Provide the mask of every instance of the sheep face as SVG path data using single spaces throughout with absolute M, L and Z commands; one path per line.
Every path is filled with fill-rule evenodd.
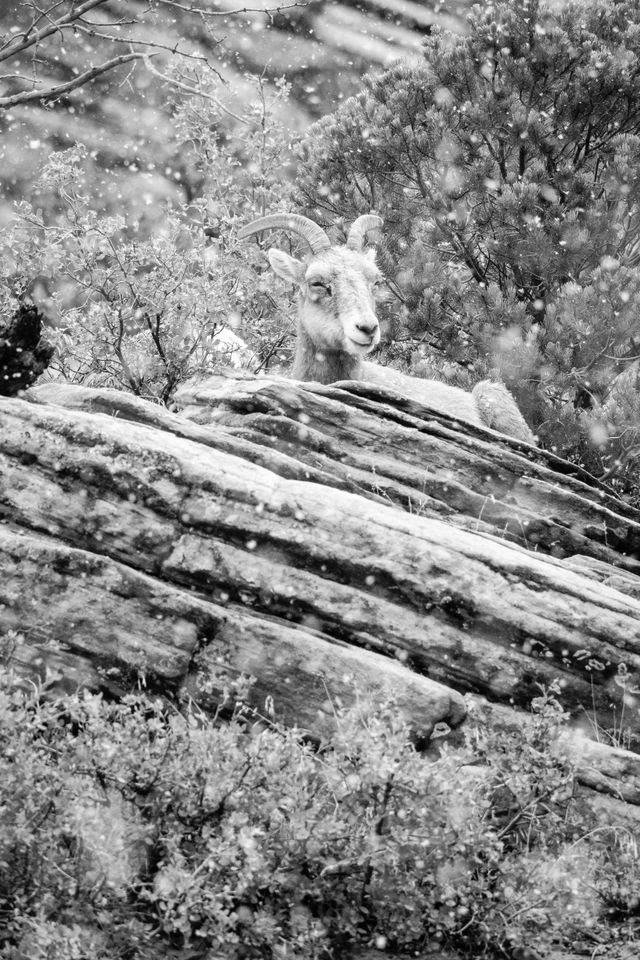
M 380 330 L 375 310 L 375 289 L 382 279 L 372 250 L 363 252 L 342 247 L 333 247 L 315 255 L 306 263 L 291 257 L 282 251 L 272 249 L 268 255 L 271 266 L 278 276 L 299 286 L 299 324 L 319 350 L 345 352 L 356 357 L 362 357 L 371 352 L 380 342 Z

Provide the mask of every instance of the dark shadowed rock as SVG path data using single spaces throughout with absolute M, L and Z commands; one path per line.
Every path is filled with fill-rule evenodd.
M 49 365 L 53 354 L 53 348 L 42 336 L 43 316 L 35 306 L 22 304 L 11 318 L 0 318 L 0 396 L 14 396 L 33 384 Z

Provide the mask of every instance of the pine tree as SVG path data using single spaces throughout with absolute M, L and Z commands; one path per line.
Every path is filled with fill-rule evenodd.
M 472 7 L 464 34 L 433 28 L 420 65 L 397 64 L 380 75 L 367 77 L 362 92 L 315 126 L 303 149 L 298 186 L 301 203 L 308 214 L 326 223 L 374 210 L 385 218 L 383 265 L 405 295 L 403 307 L 395 312 L 394 329 L 418 373 L 426 366 L 415 363 L 426 352 L 428 374 L 456 372 L 458 381 L 470 383 L 487 375 L 501 377 L 513 391 L 543 442 L 599 471 L 608 471 L 620 452 L 608 439 L 610 420 L 620 434 L 620 409 L 638 409 L 637 378 L 618 379 L 617 413 L 612 419 L 609 386 L 640 353 L 640 8 L 635 0 L 580 0 L 561 6 L 536 0 L 504 0 Z M 635 467 L 628 457 L 619 470 L 632 476 Z

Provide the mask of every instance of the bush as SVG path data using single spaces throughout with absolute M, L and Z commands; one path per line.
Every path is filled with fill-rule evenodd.
M 72 382 L 127 389 L 140 396 L 167 402 L 184 379 L 205 375 L 231 360 L 227 345 L 215 336 L 226 326 L 245 338 L 251 351 L 246 362 L 256 371 L 288 357 L 290 334 L 281 297 L 255 243 L 236 244 L 235 225 L 287 205 L 287 136 L 276 115 L 289 98 L 284 82 L 270 87 L 255 81 L 255 104 L 240 117 L 223 101 L 212 80 L 205 75 L 196 78 L 201 95 L 174 103 L 173 129 L 184 169 L 181 174 L 186 200 L 167 204 L 166 212 L 150 211 L 149 223 L 131 223 L 124 212 L 109 216 L 100 213 L 108 186 L 91 180 L 92 159 L 81 144 L 52 155 L 42 169 L 32 200 L 18 203 L 15 220 L 0 239 L 0 316 L 9 316 L 37 290 L 54 326 L 48 333 L 56 348 L 50 374 Z
M 572 801 L 572 770 L 548 750 L 564 717 L 551 692 L 538 699 L 530 722 L 505 735 L 476 731 L 464 749 L 433 758 L 417 753 L 393 703 L 338 712 L 335 737 L 312 747 L 297 730 L 255 728 L 240 710 L 226 723 L 203 716 L 192 704 L 181 711 L 139 696 L 114 705 L 88 693 L 47 703 L 10 685 L 5 676 L 0 697 L 0 810 L 0 914 L 4 932 L 0 955 L 7 958 L 133 957 L 314 958 L 346 957 L 368 946 L 396 955 L 423 953 L 435 947 L 471 957 L 507 955 L 519 945 L 597 944 L 616 936 L 599 917 L 596 890 L 631 909 L 639 859 L 630 844 L 611 843 L 616 831 L 595 831 L 590 839 Z
M 467 388 L 486 375 L 502 378 L 516 395 L 524 414 L 546 445 L 617 482 L 619 490 L 638 495 L 637 475 L 640 452 L 637 319 L 640 291 L 638 198 L 640 189 L 640 71 L 640 11 L 634 0 L 582 0 L 560 4 L 528 0 L 503 0 L 470 8 L 465 34 L 434 28 L 426 42 L 422 64 L 400 63 L 365 79 L 363 92 L 317 123 L 304 144 L 297 184 L 300 202 L 311 216 L 326 221 L 375 211 L 385 217 L 384 269 L 399 283 L 404 300 L 390 320 L 396 342 L 395 357 L 415 373 L 454 379 Z

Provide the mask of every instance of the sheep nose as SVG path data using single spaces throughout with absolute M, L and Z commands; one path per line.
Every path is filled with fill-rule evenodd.
M 377 322 L 372 322 L 370 323 L 360 323 L 356 324 L 356 329 L 363 334 L 367 336 L 373 336 L 378 326 Z

